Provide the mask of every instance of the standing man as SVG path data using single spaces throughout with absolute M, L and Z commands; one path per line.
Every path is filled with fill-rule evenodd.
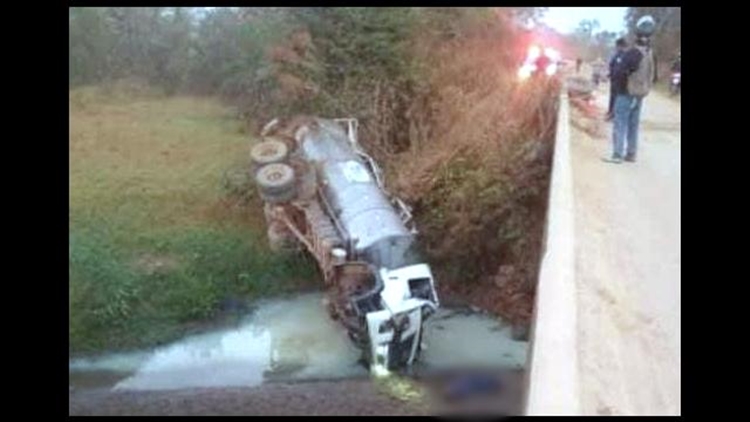
M 576 73 L 580 73 L 580 71 L 582 63 L 582 59 L 580 57 L 576 59 Z
M 621 64 L 623 56 L 627 48 L 627 41 L 623 38 L 616 39 L 616 50 L 609 62 L 609 72 L 610 86 L 609 105 L 606 117 L 606 121 L 611 121 L 614 117 L 614 111 L 613 111 L 616 94 L 615 89 L 615 85 L 612 79 L 615 72 L 615 68 Z
M 614 105 L 613 152 L 610 162 L 621 163 L 623 159 L 629 162 L 636 161 L 639 121 L 643 100 L 649 93 L 655 78 L 655 65 L 653 52 L 650 46 L 650 38 L 655 28 L 654 19 L 650 16 L 644 16 L 636 23 L 636 39 L 634 47 L 626 51 L 622 57 L 621 65 L 616 67 L 613 83 L 616 94 Z M 627 149 L 625 143 L 627 137 Z

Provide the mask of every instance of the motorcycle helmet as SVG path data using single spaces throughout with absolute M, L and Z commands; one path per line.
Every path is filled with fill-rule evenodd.
M 654 32 L 656 27 L 656 23 L 653 17 L 649 15 L 647 15 L 638 19 L 635 28 L 636 35 L 640 37 L 647 37 L 651 36 Z

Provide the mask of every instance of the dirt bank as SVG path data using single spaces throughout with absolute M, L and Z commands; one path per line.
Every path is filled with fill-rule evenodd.
M 194 389 L 167 391 L 111 391 L 107 389 L 72 390 L 69 394 L 69 415 L 248 415 L 257 416 L 264 415 L 295 416 L 316 415 L 320 416 L 361 415 L 428 415 L 477 412 L 497 415 L 517 414 L 520 402 L 522 372 L 506 373 L 502 378 L 504 386 L 497 394 L 477 398 L 470 402 L 447 403 L 438 396 L 442 383 L 436 378 L 424 379 L 415 384 L 424 387 L 426 392 L 421 399 L 403 400 L 395 397 L 380 385 L 368 379 L 358 379 L 289 383 L 272 383 L 252 388 L 228 388 Z
M 224 388 L 150 392 L 111 392 L 106 390 L 71 391 L 69 398 L 69 415 L 259 415 L 411 415 L 426 414 L 425 410 L 378 393 L 370 382 L 363 380 L 286 384 L 271 384 L 255 388 Z

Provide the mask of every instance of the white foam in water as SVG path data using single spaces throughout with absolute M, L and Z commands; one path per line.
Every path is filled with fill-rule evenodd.
M 85 371 L 105 371 L 126 372 L 133 374 L 114 385 L 115 390 L 153 390 L 229 386 L 255 386 L 270 378 L 286 379 L 335 378 L 366 376 L 368 371 L 358 363 L 360 353 L 349 339 L 342 327 L 330 319 L 321 301 L 322 294 L 308 294 L 289 300 L 269 302 L 262 305 L 240 327 L 188 337 L 171 345 L 148 352 L 109 355 L 96 359 L 77 359 L 70 362 L 70 373 Z M 498 329 L 498 320 L 486 316 L 459 314 L 442 309 L 427 322 L 424 338 L 427 348 L 422 355 L 422 364 L 445 368 L 458 365 L 489 365 L 493 367 L 523 367 L 526 355 L 526 343 L 513 341 L 507 328 Z

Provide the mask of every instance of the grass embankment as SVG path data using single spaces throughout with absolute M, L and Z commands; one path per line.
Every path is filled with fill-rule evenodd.
M 69 337 L 71 354 L 153 345 L 175 338 L 219 316 L 225 309 L 248 300 L 298 289 L 315 277 L 311 263 L 273 254 L 267 249 L 261 209 L 245 171 L 249 139 L 231 113 L 217 102 L 207 99 L 184 97 L 165 98 L 151 92 L 121 86 L 113 88 L 85 87 L 70 92 L 69 269 Z

